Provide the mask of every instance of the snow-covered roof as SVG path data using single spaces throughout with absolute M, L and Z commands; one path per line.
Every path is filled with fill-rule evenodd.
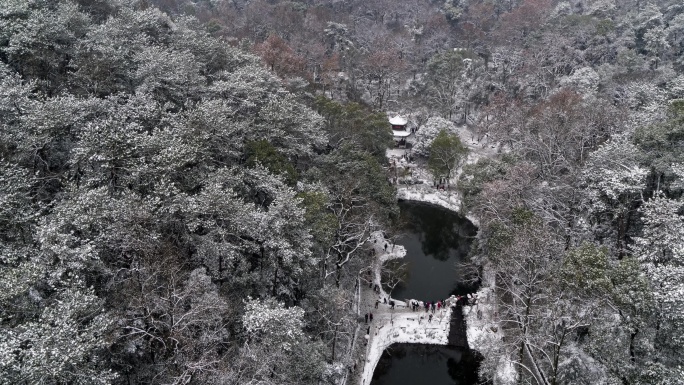
M 396 138 L 402 138 L 407 137 L 411 135 L 411 132 L 409 131 L 405 131 L 393 130 L 393 136 Z
M 397 125 L 402 126 L 407 124 L 407 120 L 404 118 L 398 115 L 394 117 L 389 119 L 389 123 L 392 125 Z

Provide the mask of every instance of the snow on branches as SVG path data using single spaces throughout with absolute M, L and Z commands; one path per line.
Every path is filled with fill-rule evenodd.
M 304 326 L 304 309 L 297 307 L 286 308 L 282 302 L 279 302 L 272 298 L 268 298 L 263 300 L 247 297 L 245 313 L 242 318 L 243 325 L 252 340 L 267 342 L 276 346 L 280 346 L 287 351 L 291 350 L 292 345 L 305 338 L 305 333 L 301 330 Z
M 589 195 L 593 197 L 592 204 L 595 211 L 601 211 L 622 201 L 624 197 L 630 197 L 641 192 L 645 185 L 646 178 L 649 171 L 639 165 L 640 150 L 625 137 L 621 136 L 612 139 L 602 145 L 590 155 L 583 173 L 590 190 Z

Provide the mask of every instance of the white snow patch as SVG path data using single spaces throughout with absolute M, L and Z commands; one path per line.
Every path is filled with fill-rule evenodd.
M 496 379 L 495 383 L 503 385 L 514 384 L 516 381 L 516 377 L 517 373 L 515 368 L 513 362 L 509 360 L 502 357 L 499 362 L 496 373 Z
M 453 177 L 449 182 L 449 188 L 435 186 L 435 180 L 429 171 L 416 163 L 409 161 L 411 150 L 394 148 L 386 150 L 386 156 L 391 164 L 396 167 L 396 174 L 392 177 L 397 179 L 397 199 L 429 203 L 457 212 L 461 210 L 461 196 L 456 190 L 458 180 L 462 172 L 462 167 L 458 169 Z M 470 150 L 463 164 L 473 164 L 484 158 L 493 158 L 502 152 L 507 152 L 506 148 L 499 143 L 491 142 L 487 136 L 480 137 L 466 126 L 457 126 L 455 130 L 462 142 Z M 467 216 L 467 219 L 479 226 L 479 221 L 475 218 Z
M 485 274 L 482 287 L 477 291 L 475 305 L 468 307 L 464 307 L 464 315 L 467 327 L 466 330 L 467 338 L 470 348 L 476 350 L 485 355 L 489 352 L 495 352 L 502 342 L 503 336 L 497 306 L 496 293 L 491 289 L 494 285 L 494 279 L 493 274 L 488 274 L 489 269 L 485 266 Z M 516 380 L 516 371 L 515 367 L 511 361 L 505 357 L 501 357 L 497 365 L 494 383 L 504 385 L 514 384 Z
M 428 322 L 429 313 L 419 310 L 414 312 L 406 308 L 401 308 L 377 316 L 372 323 L 367 349 L 366 358 L 361 384 L 366 385 L 370 384 L 376 366 L 384 350 L 395 343 L 428 344 L 447 345 L 451 313 L 451 308 L 442 309 L 434 312 L 432 321 Z
M 428 185 L 422 184 L 423 185 L 398 186 L 397 193 L 398 199 L 404 200 L 417 201 L 436 205 L 455 212 L 460 211 L 461 201 L 459 194 L 454 191 L 450 191 L 438 190 Z

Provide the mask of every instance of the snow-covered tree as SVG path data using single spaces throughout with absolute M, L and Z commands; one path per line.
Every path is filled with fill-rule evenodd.
M 425 76 L 422 82 L 422 91 L 419 95 L 428 99 L 436 107 L 436 111 L 445 118 L 465 122 L 468 116 L 471 93 L 475 87 L 480 64 L 475 55 L 468 51 L 450 50 L 436 54 L 427 62 Z
M 5 329 L 0 337 L 0 381 L 7 383 L 59 383 L 64 382 L 78 384 L 109 384 L 117 376 L 103 363 L 101 354 L 108 343 L 103 336 L 112 325 L 112 321 L 102 308 L 102 301 L 95 296 L 92 289 L 85 288 L 80 278 L 75 277 L 68 287 L 59 289 L 51 298 L 35 320 L 22 324 L 22 328 Z M 42 298 L 34 298 L 35 302 Z
M 78 39 L 86 33 L 90 23 L 90 17 L 80 10 L 78 5 L 69 1 L 59 2 L 48 5 L 40 4 L 33 2 L 18 2 L 10 0 L 2 1 L 0 8 L 4 9 L 0 17 L 0 38 L 3 42 L 1 50 L 16 71 L 27 78 L 42 78 L 46 82 L 40 82 L 39 87 L 49 92 L 58 89 L 59 85 L 65 82 L 65 69 L 69 63 L 69 58 L 75 54 Z
M 220 382 L 237 374 L 228 363 L 251 357 L 239 344 L 246 334 L 230 335 L 239 326 L 243 310 L 228 306 L 234 295 L 270 295 L 289 302 L 301 301 L 318 272 L 306 212 L 295 188 L 298 172 L 285 177 L 268 156 L 255 156 L 249 143 L 266 143 L 279 162 L 299 167 L 298 160 L 312 161 L 327 141 L 321 117 L 285 90 L 277 78 L 261 66 L 257 58 L 227 46 L 223 40 L 211 38 L 196 19 L 170 16 L 152 7 L 123 2 L 18 2 L 0 1 L 0 215 L 0 383 L 157 383 Z M 303 331 L 297 352 L 310 352 L 300 369 L 280 370 L 276 383 L 317 383 L 321 378 L 324 346 Z M 272 378 L 269 370 L 261 378 Z
M 589 186 L 594 206 L 593 210 L 600 211 L 618 205 L 622 202 L 629 202 L 633 197 L 638 197 L 644 188 L 645 180 L 649 171 L 640 166 L 642 156 L 638 148 L 622 135 L 614 138 L 600 146 L 597 150 L 591 153 L 587 162 L 584 172 L 584 176 Z
M 247 333 L 252 341 L 275 345 L 287 351 L 291 350 L 292 344 L 297 342 L 306 337 L 302 330 L 304 323 L 303 317 L 304 313 L 303 309 L 297 307 L 285 308 L 283 303 L 279 303 L 271 298 L 265 300 L 253 299 L 249 298 L 245 306 L 245 312 L 242 318 L 242 321 Z
M 666 39 L 666 32 L 661 26 L 657 26 L 652 28 L 645 32 L 644 36 L 645 46 L 646 50 L 654 56 L 659 60 L 665 53 L 670 48 L 667 40 Z
M 487 235 L 486 243 L 480 244 L 481 252 L 486 253 L 495 273 L 495 288 L 499 302 L 497 306 L 502 327 L 505 327 L 506 341 L 496 356 L 490 356 L 485 352 L 486 359 L 497 362 L 502 355 L 513 362 L 519 382 L 524 383 L 525 379 L 541 381 L 544 374 L 544 365 L 552 367 L 551 372 L 556 371 L 558 364 L 554 356 L 560 357 L 564 337 L 556 332 L 567 333 L 561 326 L 572 327 L 573 322 L 564 325 L 560 324 L 563 313 L 551 316 L 552 310 L 556 308 L 563 299 L 553 296 L 552 283 L 559 261 L 553 258 L 560 250 L 561 245 L 542 221 L 531 212 L 519 207 L 514 207 L 510 224 L 492 220 L 484 230 Z M 555 350 L 547 347 L 548 339 L 556 340 Z M 543 332 L 550 327 L 552 329 L 549 335 Z
M 590 67 L 582 67 L 573 72 L 571 75 L 560 80 L 560 85 L 564 87 L 570 87 L 575 88 L 577 92 L 585 96 L 594 95 L 598 89 L 600 79 L 595 70 Z
M 332 214 L 330 223 L 335 229 L 332 241 L 328 246 L 322 262 L 322 272 L 324 279 L 334 277 L 336 286 L 340 287 L 349 272 L 355 276 L 359 269 L 346 270 L 355 263 L 368 263 L 365 245 L 370 236 L 371 231 L 397 214 L 396 199 L 396 192 L 393 187 L 387 183 L 387 177 L 381 165 L 374 156 L 355 150 L 348 144 L 322 158 L 318 168 L 311 171 L 314 176 L 327 184 L 330 201 L 327 205 L 328 212 Z M 354 175 L 354 178 L 339 178 L 340 175 Z
M 243 359 L 236 364 L 245 371 L 241 376 L 249 376 L 260 383 L 269 384 L 285 383 L 294 385 L 298 381 L 306 382 L 319 376 L 323 369 L 320 359 L 320 345 L 314 341 L 310 341 L 303 331 L 304 323 L 304 312 L 301 308 L 295 307 L 286 308 L 283 303 L 279 303 L 272 298 L 266 298 L 262 300 L 249 298 L 246 302 L 242 323 L 250 339 L 243 348 Z
M 668 367 L 677 367 L 682 365 L 684 358 L 680 348 L 684 342 L 681 337 L 684 329 L 684 294 L 684 218 L 681 214 L 682 202 L 662 196 L 656 196 L 646 202 L 639 210 L 643 217 L 644 227 L 640 236 L 635 238 L 631 250 L 634 256 L 639 259 L 650 281 L 651 288 L 657 304 L 656 319 L 657 324 L 653 342 L 654 354 Z M 668 374 L 673 375 L 677 372 Z
M 448 185 L 455 172 L 463 161 L 467 152 L 467 148 L 463 146 L 457 134 L 450 134 L 445 130 L 441 130 L 432 142 L 429 149 L 428 167 L 435 178 L 446 178 Z
M 130 380 L 137 382 L 152 381 L 156 378 L 167 383 L 182 384 L 193 378 L 204 382 L 217 372 L 221 371 L 222 350 L 225 344 L 227 320 L 235 316 L 234 309 L 201 267 L 188 272 L 187 266 L 172 247 L 166 246 L 165 253 L 156 260 L 141 258 L 134 269 L 121 269 L 112 285 L 118 290 L 112 295 L 126 300 L 117 311 L 118 326 L 115 332 L 116 341 L 111 350 L 114 363 L 135 365 L 138 369 L 126 373 Z M 142 360 L 134 357 L 155 357 L 154 361 Z M 165 367 L 162 371 L 154 368 L 159 366 Z
M 635 200 L 640 200 L 642 192 L 645 188 L 646 179 L 650 171 L 641 166 L 642 155 L 638 148 L 623 135 L 612 139 L 600 146 L 597 150 L 590 154 L 583 175 L 588 187 L 585 197 L 589 211 L 601 222 L 601 217 L 607 213 L 614 223 L 606 236 L 615 237 L 618 253 L 623 253 L 625 246 L 626 226 L 630 219 L 632 205 Z M 598 228 L 599 233 L 606 230 Z
M 412 151 L 417 154 L 425 157 L 429 157 L 429 150 L 432 143 L 441 131 L 445 131 L 450 134 L 456 134 L 456 127 L 454 123 L 446 119 L 439 117 L 430 117 L 424 124 L 419 127 L 415 134 L 416 138 L 412 148 Z

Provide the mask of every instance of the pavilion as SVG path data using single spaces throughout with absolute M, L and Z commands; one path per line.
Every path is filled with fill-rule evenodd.
M 389 122 L 392 127 L 393 135 L 395 141 L 398 147 L 406 147 L 406 138 L 411 135 L 411 132 L 407 130 L 407 120 L 399 115 L 389 119 Z

